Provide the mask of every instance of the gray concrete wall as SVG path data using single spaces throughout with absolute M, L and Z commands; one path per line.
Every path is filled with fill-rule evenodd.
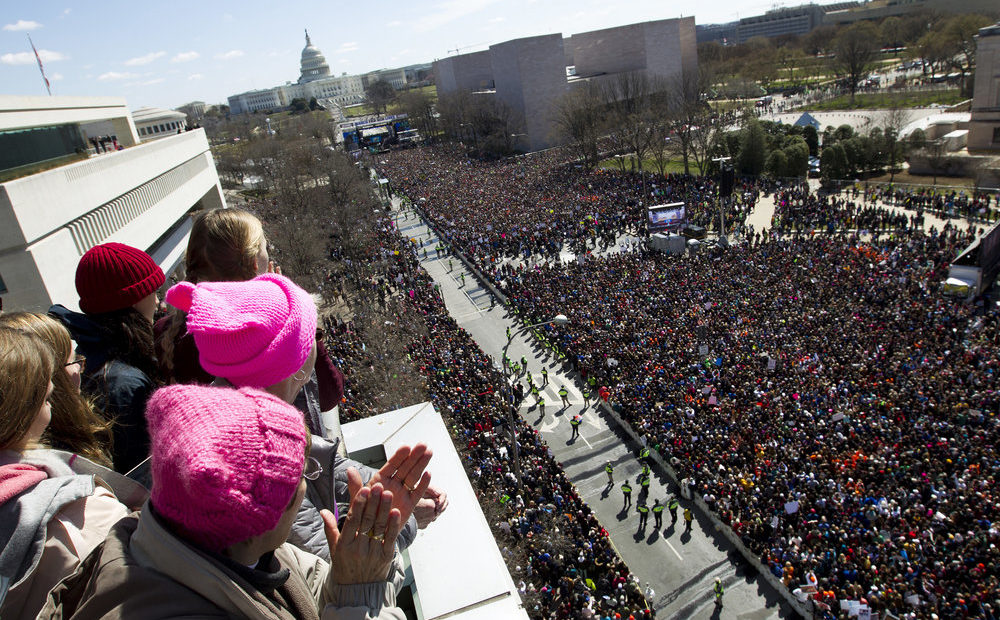
M 546 148 L 555 144 L 553 117 L 554 106 L 567 90 L 565 71 L 563 43 L 561 34 L 552 34 L 513 40 L 491 46 L 492 69 L 498 97 L 524 119 L 527 138 L 527 147 L 531 150 Z
M 433 65 L 437 81 L 437 87 L 440 92 L 452 92 L 456 90 L 479 90 L 492 87 L 493 79 L 491 55 L 487 49 L 483 51 L 449 57 L 435 61 Z
M 577 75 L 590 75 L 598 73 L 615 73 L 642 70 L 646 68 L 646 47 L 644 41 L 645 24 L 641 23 L 571 35 L 571 40 L 573 47 L 574 60 L 577 70 Z
M 976 57 L 977 63 L 969 129 L 968 148 L 974 150 L 1000 150 L 1000 143 L 993 143 L 994 128 L 1000 127 L 1000 24 L 980 30 Z
M 573 46 L 573 55 L 578 75 L 584 76 L 602 73 L 609 74 L 644 70 L 650 77 L 669 79 L 681 72 L 697 72 L 697 41 L 694 16 L 677 19 L 660 20 L 606 29 L 573 35 L 569 40 Z

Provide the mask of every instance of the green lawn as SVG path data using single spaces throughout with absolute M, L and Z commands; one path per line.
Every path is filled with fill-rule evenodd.
M 909 108 L 927 107 L 933 104 L 954 105 L 964 100 L 959 89 L 948 89 L 935 91 L 888 93 L 860 93 L 856 95 L 854 105 L 851 104 L 849 95 L 843 95 L 829 100 L 803 107 L 806 111 L 829 111 L 853 109 L 885 109 L 894 107 Z
M 670 160 L 665 167 L 665 173 L 684 173 L 683 161 L 679 159 L 674 160 Z M 600 161 L 598 168 L 620 171 L 620 167 L 616 158 L 610 158 Z M 659 169 L 653 159 L 648 158 L 643 161 L 642 168 L 648 172 L 659 173 Z M 692 175 L 698 175 L 698 170 L 693 160 L 689 160 L 689 169 Z M 631 170 L 631 163 L 626 160 L 626 171 Z
M 375 113 L 373 107 L 367 104 L 361 104 L 355 106 L 345 107 L 344 111 L 346 118 L 372 115 Z M 430 86 L 422 87 L 414 90 L 428 94 L 436 103 L 437 99 L 437 92 L 435 84 Z M 387 108 L 387 113 L 392 114 L 401 113 L 396 103 L 390 103 Z

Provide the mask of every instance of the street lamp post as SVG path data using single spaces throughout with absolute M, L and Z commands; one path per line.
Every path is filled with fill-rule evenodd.
M 728 173 L 728 163 L 732 158 L 727 156 L 712 159 L 719 165 L 719 182 L 717 186 L 718 192 L 720 223 L 719 235 L 720 241 L 726 236 L 726 232 L 724 218 L 724 205 L 722 199 L 722 186 L 725 182 L 724 179 Z M 730 187 L 726 197 L 728 198 L 733 188 Z

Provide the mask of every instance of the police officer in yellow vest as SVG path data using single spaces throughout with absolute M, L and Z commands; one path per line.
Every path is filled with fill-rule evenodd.
M 654 516 L 656 529 L 662 528 L 662 515 L 664 508 L 659 499 L 656 499 L 652 508 L 652 510 Z
M 668 502 L 668 508 L 671 514 L 672 521 L 672 525 L 676 523 L 677 517 L 677 511 L 679 507 L 679 502 L 675 496 L 671 496 Z
M 640 517 L 639 529 L 643 529 L 646 527 L 648 518 L 649 511 L 649 507 L 643 503 L 638 503 L 637 506 L 637 512 L 639 513 Z
M 627 479 L 621 486 L 624 498 L 624 504 L 623 509 L 626 509 L 632 505 L 631 496 L 632 488 Z
M 568 395 L 569 393 L 565 386 L 563 386 L 558 390 L 558 394 L 562 400 L 562 404 L 564 407 L 568 407 L 570 403 L 569 402 Z

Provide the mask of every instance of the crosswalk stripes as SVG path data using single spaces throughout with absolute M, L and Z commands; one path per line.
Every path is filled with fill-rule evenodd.
M 560 387 L 559 382 L 551 379 L 554 372 L 550 374 L 550 380 L 548 384 L 542 387 L 543 376 L 539 373 L 532 373 L 534 384 L 539 386 L 539 390 L 545 399 L 546 403 L 558 405 L 562 402 L 558 394 Z M 569 393 L 568 397 L 571 404 L 576 404 L 583 403 L 584 401 L 582 393 L 573 382 L 568 381 L 563 384 Z M 533 399 L 529 390 L 526 390 L 526 403 Z M 514 378 L 525 382 L 525 377 L 523 374 Z

